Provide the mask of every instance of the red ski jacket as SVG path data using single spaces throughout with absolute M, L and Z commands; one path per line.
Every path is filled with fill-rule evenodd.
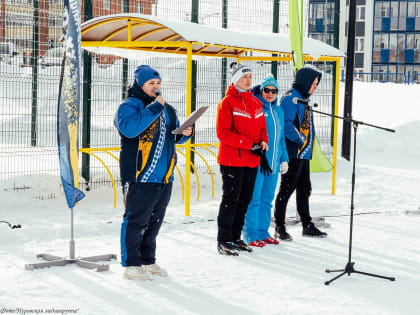
M 253 96 L 251 91 L 239 93 L 233 83 L 227 90 L 226 95 L 219 104 L 217 111 L 216 130 L 220 143 L 218 159 L 218 163 L 225 166 L 246 167 L 258 167 L 260 163 L 260 158 L 252 153 L 251 149 L 254 143 L 258 144 L 262 141 L 268 142 L 268 137 L 262 103 L 257 98 Z

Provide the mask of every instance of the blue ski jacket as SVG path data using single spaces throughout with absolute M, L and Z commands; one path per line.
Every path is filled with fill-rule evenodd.
M 190 137 L 179 135 L 174 135 L 170 132 L 179 126 L 176 110 L 169 104 L 162 105 L 158 102 L 154 102 L 146 106 L 141 99 L 134 97 L 129 97 L 119 106 L 113 123 L 121 135 L 120 170 L 121 182 L 123 186 L 127 183 L 136 182 L 169 183 L 173 181 L 173 171 L 176 164 L 176 160 L 175 143 L 185 143 Z
M 268 137 L 268 143 L 269 149 L 266 153 L 267 160 L 274 174 L 280 172 L 280 164 L 285 161 L 288 162 L 289 160 L 288 153 L 286 148 L 284 128 L 284 115 L 283 110 L 278 103 L 278 97 L 271 103 L 264 99 L 261 94 L 261 85 L 258 85 L 253 88 L 254 96 L 258 98 L 263 105 L 263 110 L 266 122 Z
M 286 143 L 289 158 L 308 159 L 309 161 L 312 157 L 313 147 L 315 136 L 315 131 L 313 119 L 313 113 L 305 108 L 305 106 L 301 104 L 293 104 L 293 98 L 308 100 L 310 95 L 308 93 L 312 84 L 316 78 L 321 79 L 321 73 L 311 68 L 302 68 L 297 73 L 295 82 L 293 84 L 293 88 L 286 93 L 282 98 L 280 102 L 280 105 L 284 112 L 284 116 Z

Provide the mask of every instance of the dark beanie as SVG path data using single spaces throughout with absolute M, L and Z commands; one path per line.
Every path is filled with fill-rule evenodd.
M 305 67 L 300 69 L 296 72 L 296 75 L 295 80 L 292 87 L 298 90 L 302 96 L 305 99 L 309 97 L 308 93 L 315 79 L 318 78 L 318 81 L 322 80 L 321 79 L 322 74 L 313 68 Z
M 158 72 L 149 66 L 147 65 L 141 65 L 134 71 L 134 75 L 138 86 L 140 87 L 147 81 L 151 79 L 157 79 L 161 80 L 161 78 Z

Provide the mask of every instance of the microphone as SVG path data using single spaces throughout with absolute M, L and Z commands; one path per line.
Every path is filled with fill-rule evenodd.
M 292 100 L 293 103 L 296 104 L 308 105 L 309 101 L 303 100 L 296 97 L 295 96 Z
M 305 106 L 305 107 L 309 106 L 309 100 L 307 101 L 308 100 L 303 100 L 296 97 L 295 96 L 292 100 L 293 103 L 296 104 L 301 104 Z M 315 103 L 314 102 L 313 107 L 318 107 L 318 105 L 319 104 Z
M 159 89 L 155 89 L 154 92 L 156 96 L 157 97 L 161 95 L 161 90 Z

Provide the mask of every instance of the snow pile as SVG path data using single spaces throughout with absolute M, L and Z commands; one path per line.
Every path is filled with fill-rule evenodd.
M 123 269 L 117 260 L 110 262 L 110 271 L 99 273 L 74 266 L 58 267 L 25 272 L 23 265 L 37 261 L 35 254 L 44 253 L 67 256 L 70 233 L 70 221 L 69 212 L 62 194 L 51 200 L 35 200 L 29 190 L 17 191 L 6 189 L 10 183 L 0 183 L 0 219 L 23 225 L 21 229 L 10 230 L 5 224 L 0 224 L 0 276 L 2 284 L 0 288 L 0 310 L 10 312 L 19 308 L 27 310 L 68 310 L 67 314 L 291 314 L 361 314 L 394 314 L 415 315 L 419 311 L 418 289 L 420 285 L 420 252 L 418 248 L 418 227 L 420 223 L 420 179 L 418 132 L 420 124 L 416 102 L 419 86 L 355 83 L 354 87 L 355 100 L 353 104 L 355 119 L 397 129 L 395 134 L 360 126 L 357 142 L 355 209 L 352 260 L 357 270 L 396 277 L 396 282 L 355 274 L 344 276 L 327 287 L 323 283 L 337 274 L 325 274 L 325 269 L 342 269 L 347 262 L 352 164 L 342 159 L 338 160 L 336 196 L 331 195 L 331 174 L 313 174 L 312 181 L 311 212 L 313 216 L 324 216 L 331 227 L 325 230 L 330 234 L 326 239 L 301 238 L 301 226 L 288 226 L 294 241 L 255 249 L 254 253 L 231 257 L 218 255 L 216 249 L 217 215 L 220 198 L 220 175 L 215 176 L 216 186 L 215 198 L 210 197 L 210 176 L 201 175 L 201 201 L 195 201 L 196 186 L 193 190 L 191 217 L 185 217 L 179 181 L 175 183 L 175 188 L 157 244 L 157 262 L 169 271 L 169 278 L 158 278 L 150 282 L 122 280 Z M 123 208 L 120 198 L 116 209 L 112 208 L 112 188 L 103 188 L 88 193 L 75 209 L 76 257 L 111 253 L 119 255 L 119 234 Z M 26 178 L 25 184 L 40 190 L 47 189 L 52 179 L 48 176 Z M 288 215 L 295 215 L 295 204 L 293 196 L 290 201 Z

